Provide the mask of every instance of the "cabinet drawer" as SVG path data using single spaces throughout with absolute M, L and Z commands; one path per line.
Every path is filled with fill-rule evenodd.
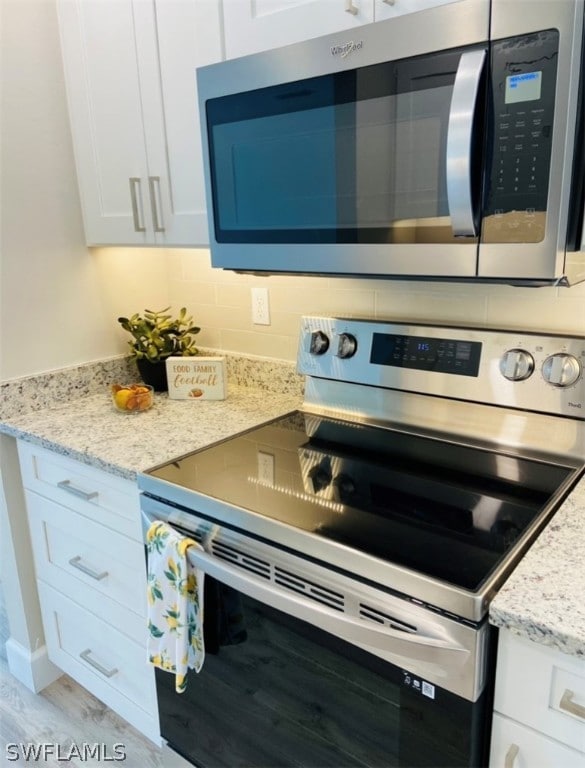
M 138 541 L 142 540 L 139 506 L 139 492 L 135 483 L 25 442 L 19 441 L 18 447 L 23 483 L 26 488 L 36 492 L 128 536 Z
M 144 634 L 146 611 L 146 577 L 144 547 L 139 543 L 92 521 L 33 492 L 26 490 L 26 498 L 37 577 L 50 584 L 110 623 L 120 626 L 120 613 L 126 619 L 123 624 L 125 633 L 140 639 Z M 123 611 L 111 609 L 110 601 L 117 603 Z
M 527 727 L 506 718 L 496 713 L 493 720 L 490 759 L 490 768 L 585 768 L 585 754 L 572 749 Z
M 500 632 L 494 708 L 498 712 L 505 715 L 581 752 L 585 752 L 585 661 L 516 636 L 509 632 Z
M 49 658 L 58 666 L 141 731 L 156 741 L 159 733 L 154 675 L 152 667 L 146 662 L 146 647 L 139 645 L 43 582 L 39 582 L 38 586 Z

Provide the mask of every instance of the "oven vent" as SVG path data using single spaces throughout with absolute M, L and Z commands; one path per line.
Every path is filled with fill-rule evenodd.
M 213 555 L 251 572 L 268 580 L 271 578 L 271 568 L 270 563 L 247 553 L 230 545 L 214 540 L 211 545 Z
M 417 627 L 407 623 L 379 610 L 362 603 L 359 603 L 359 615 L 364 618 L 374 621 L 379 624 L 385 625 L 393 629 L 410 633 L 417 633 Z
M 295 592 L 315 601 L 328 606 L 342 612 L 345 610 L 345 595 L 310 581 L 303 577 L 287 571 L 276 565 L 274 581 L 278 585 Z

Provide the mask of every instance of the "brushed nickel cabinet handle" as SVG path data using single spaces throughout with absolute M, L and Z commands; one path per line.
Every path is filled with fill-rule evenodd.
M 91 649 L 87 649 L 79 654 L 80 658 L 94 668 L 104 676 L 110 678 L 114 676 L 118 671 L 118 668 L 107 669 L 100 664 L 94 660 L 90 658 L 90 654 L 92 653 Z
M 519 747 L 515 744 L 511 744 L 506 754 L 505 759 L 504 768 L 514 768 L 515 759 L 519 753 Z
M 69 562 L 70 565 L 79 570 L 85 574 L 98 581 L 103 580 L 108 574 L 107 570 L 99 573 L 91 569 L 85 565 L 81 561 L 81 556 L 77 556 L 70 559 Z
M 391 6 L 393 6 L 395 4 L 395 0 L 383 0 L 383 2 Z
M 353 15 L 357 15 L 359 11 L 359 8 L 354 5 L 353 4 L 352 0 L 346 0 L 345 7 L 345 11 Z
M 154 232 L 164 232 L 165 230 L 162 214 L 162 207 L 160 199 L 160 176 L 149 176 L 149 188 L 153 223 L 154 223 Z
M 141 218 L 141 194 L 140 197 L 140 206 L 138 197 L 141 187 L 141 179 L 138 177 L 130 177 L 129 179 L 132 208 L 132 212 L 134 224 L 134 228 L 136 232 L 146 232 L 146 228 L 142 219 Z
M 565 689 L 559 705 L 560 709 L 565 711 L 578 717 L 585 720 L 585 706 L 573 702 L 574 692 L 568 689 Z
M 98 491 L 88 492 L 83 490 L 72 485 L 70 480 L 64 480 L 57 483 L 57 486 L 61 489 L 77 497 L 81 498 L 86 501 L 93 499 L 98 497 Z

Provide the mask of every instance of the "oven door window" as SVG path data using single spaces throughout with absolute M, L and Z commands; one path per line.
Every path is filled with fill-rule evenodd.
M 485 740 L 481 725 L 490 719 L 484 716 L 485 694 L 473 704 L 435 686 L 433 699 L 422 692 L 423 681 L 315 627 L 262 604 L 206 577 L 206 625 L 206 658 L 200 674 L 190 672 L 185 693 L 175 694 L 173 675 L 156 669 L 162 735 L 174 749 L 200 768 L 284 768 L 292 766 L 343 768 L 347 766 L 428 766 L 433 768 L 483 765 L 480 751 Z M 212 610 L 208 588 L 217 588 L 218 602 Z
M 401 61 L 385 63 L 209 100 L 206 105 L 217 243 L 418 243 L 461 242 L 453 235 L 447 195 L 447 141 L 452 93 L 462 53 L 461 49 Z M 481 149 L 473 154 L 479 165 Z

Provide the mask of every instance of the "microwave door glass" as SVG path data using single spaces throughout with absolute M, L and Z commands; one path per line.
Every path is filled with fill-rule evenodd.
M 458 242 L 453 233 L 447 189 L 447 146 L 451 101 L 461 53 L 457 51 L 386 63 L 214 99 L 206 103 L 212 174 L 213 200 L 217 242 L 270 243 L 423 243 Z

